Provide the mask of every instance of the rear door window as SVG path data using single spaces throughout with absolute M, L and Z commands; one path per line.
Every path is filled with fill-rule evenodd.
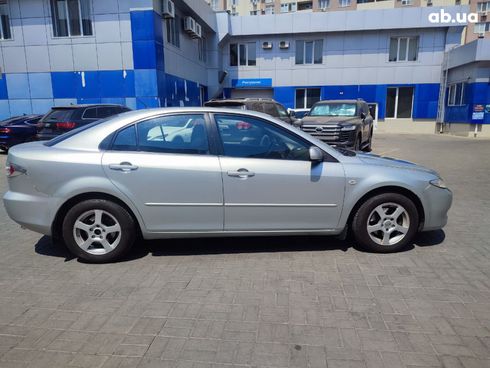
M 181 115 L 163 116 L 154 118 L 138 123 L 137 129 L 138 139 L 138 147 L 140 151 L 170 153 L 195 154 L 209 154 L 208 136 L 207 136 L 204 115 L 198 114 L 183 114 Z

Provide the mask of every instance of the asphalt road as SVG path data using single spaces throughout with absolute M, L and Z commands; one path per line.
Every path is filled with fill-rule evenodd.
M 85 264 L 74 259 L 61 247 L 52 245 L 50 239 L 22 229 L 6 216 L 4 208 L 0 205 L 0 367 L 167 367 L 178 368 L 273 367 L 360 367 L 369 368 L 424 367 L 473 368 L 490 366 L 490 141 L 434 135 L 377 135 L 374 142 L 374 152 L 422 163 L 439 171 L 454 192 L 454 202 L 447 227 L 442 231 L 420 235 L 413 246 L 401 253 L 384 255 L 366 253 L 355 249 L 350 242 L 327 237 L 238 238 L 219 239 L 171 240 L 140 243 L 124 262 L 104 265 Z M 6 178 L 0 175 L 0 193 L 6 192 Z M 0 155 L 0 164 L 4 167 L 5 155 Z

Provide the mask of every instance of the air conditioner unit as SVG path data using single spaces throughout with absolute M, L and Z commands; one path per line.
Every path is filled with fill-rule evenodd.
M 259 1 L 260 0 L 251 0 L 252 4 L 255 6 L 257 6 Z
M 195 32 L 192 36 L 192 38 L 202 38 L 202 28 L 200 24 L 196 22 L 195 25 Z
M 287 41 L 280 41 L 279 46 L 280 49 L 289 49 L 289 42 Z
M 162 14 L 164 18 L 175 18 L 175 6 L 172 0 L 163 0 L 162 3 Z
M 427 0 L 427 6 L 430 7 L 434 4 L 433 3 L 432 0 Z
M 263 42 L 262 44 L 262 48 L 265 49 L 272 49 L 273 45 L 271 42 L 265 41 L 267 42 Z
M 485 34 L 483 33 L 479 33 L 478 36 L 479 39 L 483 39 L 485 36 Z
M 487 17 L 487 13 L 485 12 L 480 12 L 478 13 L 481 20 L 485 20 Z
M 194 19 L 192 17 L 188 16 L 186 18 L 185 16 L 184 27 L 184 31 L 191 35 L 195 34 L 196 32 L 196 23 Z

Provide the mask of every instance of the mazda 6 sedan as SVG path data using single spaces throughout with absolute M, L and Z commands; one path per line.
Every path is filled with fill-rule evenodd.
M 118 259 L 130 249 L 138 236 L 148 239 L 183 237 L 310 234 L 343 235 L 351 230 L 358 245 L 373 252 L 392 252 L 400 250 L 410 243 L 417 232 L 443 228 L 453 196 L 436 172 L 409 162 L 341 149 L 335 149 L 307 134 L 267 115 L 254 112 L 211 108 L 165 108 L 128 112 L 84 126 L 49 141 L 22 144 L 9 150 L 6 169 L 9 190 L 4 197 L 4 204 L 10 217 L 25 228 L 60 239 L 79 258 L 93 262 L 106 262 Z

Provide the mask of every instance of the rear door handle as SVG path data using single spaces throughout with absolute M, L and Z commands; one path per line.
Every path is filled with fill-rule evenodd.
M 138 169 L 138 166 L 132 164 L 128 162 L 122 162 L 119 164 L 109 164 L 109 168 L 112 170 L 120 171 L 124 172 L 128 172 L 133 171 Z
M 242 168 L 235 171 L 229 171 L 228 170 L 227 175 L 231 177 L 236 177 L 244 179 L 255 176 L 255 173 L 243 168 Z

